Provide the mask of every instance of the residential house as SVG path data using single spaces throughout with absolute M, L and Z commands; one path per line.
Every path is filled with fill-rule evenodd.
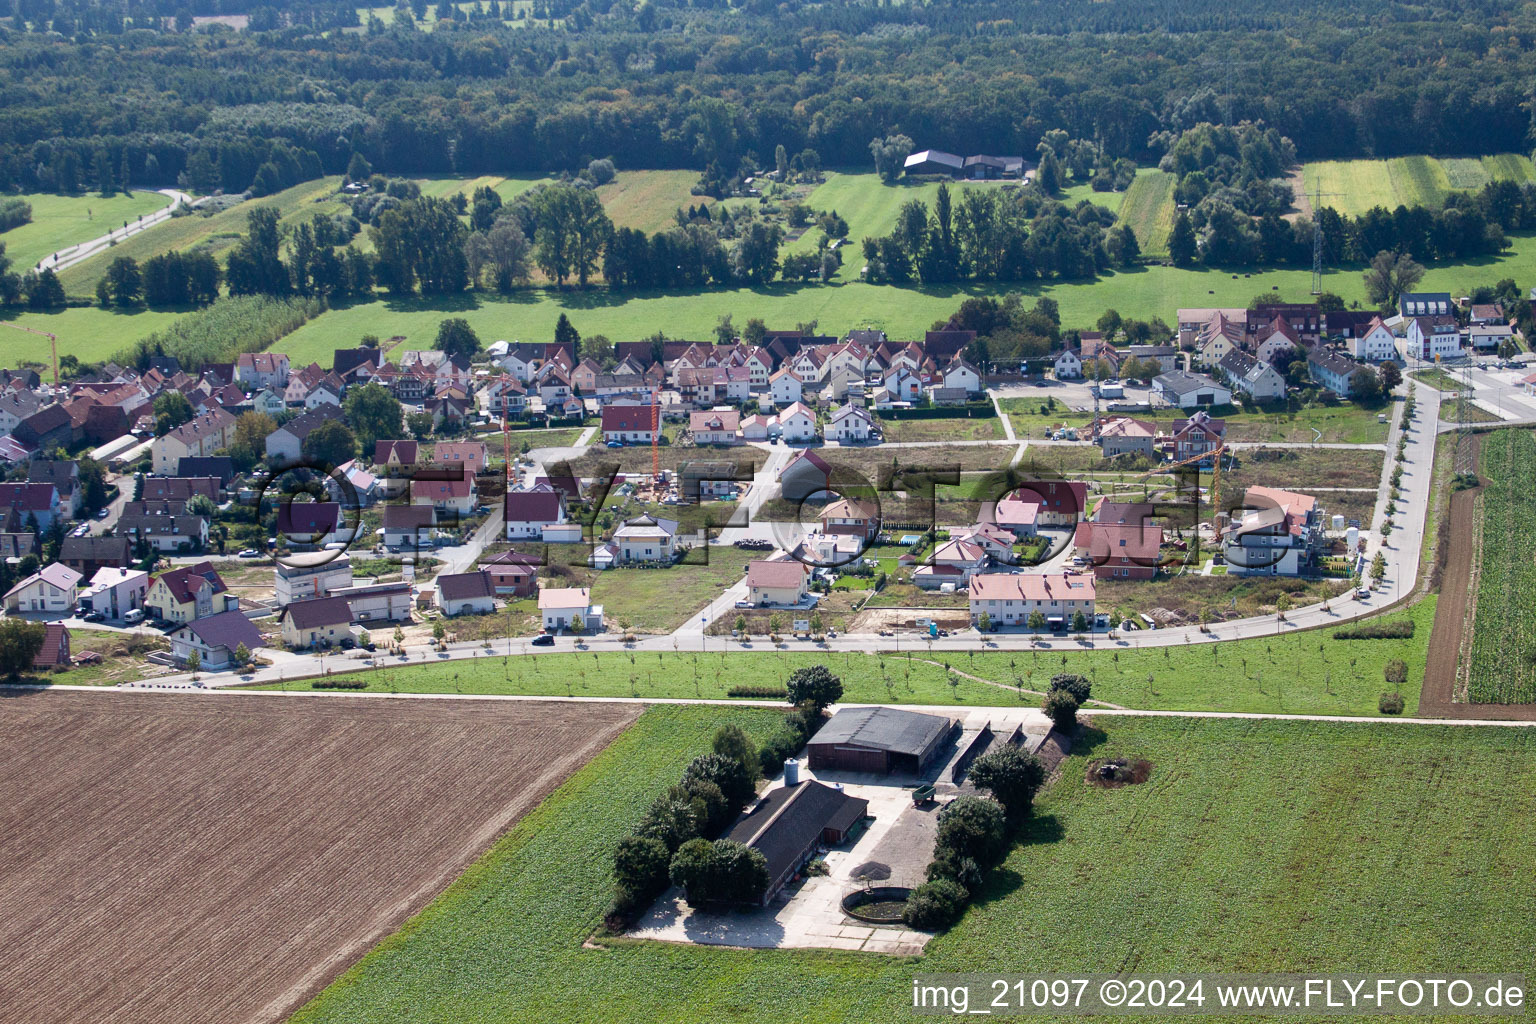
M 1097 440 L 1104 458 L 1112 458 L 1127 454 L 1152 457 L 1155 451 L 1156 425 L 1127 416 L 1112 416 L 1100 423 Z
M 804 395 L 804 380 L 790 367 L 784 366 L 770 376 L 769 393 L 775 407 L 782 407 L 800 403 Z
M 1315 497 L 1274 488 L 1254 486 L 1246 490 L 1243 512 L 1234 514 L 1230 523 L 1222 531 L 1222 552 L 1232 575 L 1297 575 L 1314 565 L 1317 553 L 1326 545 L 1322 510 L 1318 508 Z
M 290 360 L 286 354 L 270 352 L 239 353 L 234 364 L 234 381 L 248 390 L 259 390 L 269 388 L 286 388 L 290 373 Z
M 1175 463 L 1212 452 L 1224 442 L 1226 423 L 1224 419 L 1213 418 L 1203 410 L 1199 410 L 1187 419 L 1174 420 L 1171 426 L 1171 432 L 1161 443 Z
M 463 467 L 471 477 L 483 473 L 487 465 L 487 447 L 483 441 L 465 441 L 463 442 L 438 442 L 433 448 L 433 464 L 440 467 L 451 468 Z
M 0 394 L 0 435 L 11 433 L 23 420 L 37 412 L 40 406 L 40 399 L 30 390 Z
M 589 358 L 585 358 L 570 372 L 570 385 L 575 392 L 585 395 L 594 393 L 598 376 L 602 372 L 601 367 L 597 362 Z
M 336 591 L 331 596 L 346 599 L 353 623 L 406 622 L 411 621 L 412 583 L 402 580 L 378 580 L 370 582 L 354 582 L 351 587 Z
M 74 441 L 73 426 L 69 413 L 60 403 L 44 406 L 20 420 L 10 432 L 17 442 L 28 449 L 47 451 L 57 447 L 67 447 Z
M 1474 324 L 1468 329 L 1467 340 L 1472 350 L 1485 353 L 1497 352 L 1506 341 L 1513 341 L 1515 334 L 1514 328 L 1508 323 L 1498 323 L 1494 324 Z
M 173 623 L 181 623 L 238 608 L 238 598 L 230 592 L 221 577 L 207 560 L 190 565 L 178 566 L 164 573 L 152 582 L 144 598 L 144 608 L 151 617 Z
M 931 555 L 912 570 L 911 579 L 913 584 L 925 589 L 937 589 L 947 583 L 962 586 L 974 575 L 982 573 L 990 561 L 987 549 L 970 539 L 952 538 L 939 544 Z
M 1100 579 L 1152 579 L 1156 575 L 1163 538 L 1162 527 L 1146 522 L 1123 524 L 1096 522 L 1084 522 L 1077 525 L 1074 536 L 1074 549 L 1077 556 L 1087 558 L 1093 566 L 1095 576 Z
M 1082 361 L 1076 350 L 1068 348 L 1058 353 L 1053 362 L 1053 376 L 1059 380 L 1074 380 L 1081 379 L 1083 375 Z
M 365 383 L 384 362 L 384 353 L 379 347 L 365 347 L 334 349 L 332 372 L 344 380 Z
M 444 518 L 454 516 L 461 517 L 466 516 L 475 508 L 476 495 L 473 476 L 452 480 L 417 479 L 412 481 L 410 491 L 412 504 L 432 507 L 439 523 L 457 521 Z
M 817 436 L 815 413 L 807 406 L 797 401 L 782 409 L 778 416 L 782 439 L 787 443 L 807 443 L 815 440 Z
M 533 596 L 537 590 L 537 578 L 539 559 L 513 551 L 507 551 L 483 560 L 480 564 L 480 571 L 486 575 L 495 594 L 519 598 Z
M 388 498 L 398 497 L 405 492 L 416 468 L 419 451 L 418 442 L 413 440 L 376 440 L 372 460 L 374 474 L 380 485 L 381 494 Z
M 326 477 L 324 483 L 328 493 L 333 499 L 350 509 L 360 509 L 374 504 L 382 494 L 378 479 L 364 468 L 356 458 L 337 467 L 333 474 Z
M 132 543 L 126 535 L 120 533 L 114 536 L 66 536 L 61 547 L 59 561 L 84 576 L 91 577 L 100 569 L 128 566 L 132 560 Z
M 1038 535 L 1040 503 L 1036 495 L 1021 496 L 1016 494 L 1003 497 L 995 503 L 992 515 L 992 522 L 1002 529 L 1020 538 L 1034 537 Z
M 303 400 L 303 409 L 312 410 L 318 406 L 325 405 L 340 407 L 344 388 L 341 382 L 328 375 L 313 386 Z
M 568 630 L 574 633 L 594 633 L 603 631 L 603 608 L 590 604 L 590 588 L 544 588 L 539 591 L 538 603 L 544 631 L 552 633 Z
M 170 633 L 172 658 L 181 666 L 187 665 L 193 652 L 197 652 L 200 670 L 219 672 L 236 666 L 236 651 L 243 645 L 249 653 L 266 646 L 260 632 L 242 612 L 231 610 L 189 622 Z
M 830 465 L 816 452 L 807 450 L 798 453 L 781 469 L 778 480 L 784 500 L 799 503 L 826 492 L 829 486 L 831 471 Z
M 1035 518 L 1036 525 L 1048 527 L 1073 526 L 1084 518 L 1086 511 L 1087 484 L 1076 481 L 1038 480 L 1024 484 L 1003 499 L 999 504 L 1012 499 L 1028 502 L 1033 501 L 1039 506 Z M 999 521 L 998 525 L 1009 529 L 1006 523 Z
M 159 553 L 182 554 L 201 552 L 207 545 L 209 534 L 209 520 L 206 516 L 158 512 L 132 513 L 125 511 L 117 521 L 117 532 L 136 545 L 143 542 Z
M 451 617 L 464 614 L 484 614 L 494 611 L 494 592 L 489 576 L 480 570 L 471 572 L 440 575 L 434 578 L 437 606 L 444 615 Z
M 303 461 L 303 445 L 308 436 L 323 423 L 334 421 L 345 422 L 344 414 L 339 407 L 327 404 L 322 404 L 306 411 L 283 425 L 268 436 L 265 443 L 265 452 L 269 461 L 278 466 L 296 465 Z
M 67 627 L 60 623 L 53 622 L 45 624 L 44 642 L 33 659 L 32 668 L 47 671 L 66 668 L 71 664 L 71 635 Z
M 1102 333 L 1094 331 L 1080 332 L 1078 356 L 1082 366 L 1082 376 L 1097 379 L 1119 376 L 1122 353 L 1103 337 Z
M 39 536 L 29 531 L 0 533 L 0 558 L 13 564 L 30 554 L 35 555 L 40 554 Z M 61 554 L 59 561 L 70 564 Z M 65 545 L 67 549 L 68 539 L 83 539 L 81 538 L 66 538 Z M 72 568 L 79 570 L 78 566 L 71 565 Z
M 1454 316 L 1455 308 L 1449 293 L 1403 293 L 1398 299 L 1398 313 L 1405 318 Z
M 1126 356 L 1144 363 L 1157 363 L 1160 372 L 1166 373 L 1180 368 L 1179 351 L 1174 345 L 1131 345 L 1125 351 Z
M 1508 319 L 1499 303 L 1489 303 L 1485 304 L 1473 303 L 1469 309 L 1469 325 L 1477 326 L 1507 325 Z
M 1261 403 L 1283 399 L 1286 393 L 1286 380 L 1271 363 L 1262 360 L 1241 349 L 1233 349 L 1221 360 L 1219 367 L 1235 391 L 1246 393 L 1255 401 Z
M 1281 357 L 1290 353 L 1296 349 L 1309 347 L 1303 341 L 1301 334 L 1283 317 L 1276 317 L 1272 322 L 1259 328 L 1257 332 L 1252 335 L 1251 348 L 1242 350 L 1261 362 L 1268 364 L 1277 362 Z M 1315 337 L 1312 343 L 1316 343 Z
M 648 514 L 628 520 L 615 531 L 612 540 L 618 550 L 617 564 L 663 563 L 668 564 L 675 558 L 675 544 L 678 525 L 677 521 L 659 518 Z
M 744 442 L 763 442 L 768 439 L 771 426 L 777 426 L 777 417 L 753 414 L 744 418 L 740 421 L 741 437 Z
M 296 649 L 331 646 L 353 636 L 352 624 L 353 616 L 350 603 L 346 595 L 293 602 L 279 612 L 282 639 L 287 646 Z
M 82 489 L 79 485 L 78 465 L 75 461 L 53 460 L 36 460 L 29 463 L 27 479 L 28 483 L 45 483 L 53 485 L 58 494 L 58 511 L 67 518 L 78 518 L 81 510 Z
M 1236 318 L 1230 318 L 1226 311 L 1218 310 L 1192 339 L 1195 355 L 1194 364 L 1204 368 L 1214 368 L 1229 351 L 1245 346 L 1247 338 L 1245 322 L 1245 311 Z
M 340 504 L 336 502 L 284 501 L 277 509 L 276 534 L 286 545 L 294 548 L 319 547 L 350 540 L 355 531 L 344 524 Z
M 97 570 L 90 579 L 90 583 L 78 598 L 79 605 L 89 610 L 100 612 L 110 619 L 121 620 L 128 612 L 142 607 L 150 584 L 150 578 L 147 572 L 121 567 L 110 567 Z
M 299 601 L 326 597 L 352 587 L 353 579 L 350 558 L 345 552 L 321 551 L 291 554 L 277 561 L 274 566 L 274 603 L 280 607 Z
M 162 475 L 174 475 L 182 458 L 211 455 L 228 446 L 233 437 L 233 428 L 237 418 L 221 408 L 215 408 L 198 416 L 154 440 L 151 446 L 153 472 Z
M 505 537 L 509 540 L 542 537 L 546 528 L 566 523 L 566 516 L 563 495 L 549 486 L 536 486 L 531 489 L 509 491 L 504 498 Z
M 843 443 L 864 443 L 870 439 L 875 429 L 874 420 L 868 410 L 851 402 L 833 410 L 828 419 L 825 438 Z
M 1032 615 L 1039 612 L 1049 629 L 1071 629 L 1079 612 L 1092 624 L 1096 594 L 1094 578 L 1086 574 L 1016 574 L 982 573 L 970 577 L 968 590 L 970 618 L 973 625 L 978 623 L 981 613 L 986 612 L 992 626 L 1028 626 Z
M 1308 361 L 1309 373 L 1315 382 L 1343 398 L 1350 398 L 1354 388 L 1353 377 L 1358 372 L 1371 372 L 1343 353 L 1323 345 L 1317 345 L 1309 352 Z
M 431 532 L 435 520 L 434 509 L 425 505 L 407 505 L 389 504 L 384 507 L 382 523 L 384 545 L 391 550 L 410 550 L 427 549 L 431 547 Z
M 141 502 L 175 502 L 186 503 L 199 495 L 216 504 L 220 501 L 221 487 L 218 477 L 176 476 L 172 477 L 148 476 L 142 479 Z
M 1373 316 L 1365 327 L 1348 338 L 1346 344 L 1349 355 L 1355 359 L 1376 362 L 1398 358 L 1397 339 L 1379 316 Z
M 178 464 L 175 477 L 184 478 L 214 478 L 220 490 L 227 488 L 234 479 L 235 471 L 232 459 L 228 456 L 209 456 L 183 458 Z M 217 500 L 217 491 L 210 498 Z
M 884 387 L 892 396 L 895 402 L 915 403 L 922 397 L 923 391 L 922 381 L 913 370 L 905 365 L 897 365 L 888 370 L 882 381 Z
M 38 528 L 45 531 L 61 513 L 59 494 L 53 483 L 0 482 L 0 516 L 5 518 L 7 529 L 13 532 L 30 528 L 34 518 Z
M 755 607 L 796 607 L 806 600 L 809 568 L 798 560 L 786 558 L 775 560 L 753 560 L 748 563 L 747 580 L 749 602 Z
M 1169 405 L 1184 408 L 1213 407 L 1230 405 L 1232 401 L 1232 390 L 1207 376 L 1180 371 L 1175 371 L 1154 377 L 1152 386 L 1153 392 Z
M 616 442 L 630 444 L 651 444 L 654 436 L 652 409 L 646 406 L 610 406 L 603 409 L 601 415 L 601 430 L 605 442 Z
M 741 443 L 740 422 L 741 417 L 738 410 L 727 408 L 717 408 L 706 412 L 690 412 L 690 431 L 695 445 L 732 445 Z
M 1245 328 L 1251 340 L 1265 334 L 1278 319 L 1284 321 L 1305 345 L 1315 343 L 1320 339 L 1324 324 L 1324 317 L 1318 303 L 1260 303 L 1245 312 Z
M 1379 319 L 1379 315 L 1371 310 L 1334 310 L 1323 313 L 1323 339 L 1346 341 L 1358 337 L 1368 330 L 1373 321 Z
M 6 610 L 15 613 L 29 613 L 70 614 L 75 607 L 81 574 L 56 561 L 19 582 L 6 592 L 3 599 Z
M 844 497 L 831 502 L 820 512 L 821 533 L 832 535 L 850 535 L 860 537 L 867 541 L 873 540 L 880 532 L 881 517 L 879 504 L 874 500 Z

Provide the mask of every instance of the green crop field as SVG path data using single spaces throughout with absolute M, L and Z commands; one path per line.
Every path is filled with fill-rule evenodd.
M 1357 217 L 1377 205 L 1390 210 L 1399 205 L 1440 207 L 1449 191 L 1477 190 L 1491 180 L 1536 181 L 1536 170 L 1527 156 L 1513 154 L 1502 154 L 1497 156 L 1465 158 L 1440 158 L 1424 156 L 1399 157 L 1383 160 L 1326 161 L 1306 164 L 1303 169 L 1303 182 L 1308 194 L 1318 188 L 1325 194 L 1317 202 Z
M 874 1024 L 908 1016 L 913 973 L 986 970 L 1012 973 L 1256 971 L 1399 973 L 1430 962 L 1440 971 L 1531 973 L 1536 917 L 1522 911 L 1536 900 L 1536 834 L 1524 825 L 1527 795 L 1536 783 L 1536 737 L 1531 730 L 1228 720 L 1102 719 L 1040 796 L 1017 844 L 960 923 L 913 960 L 833 950 L 747 950 L 620 939 L 588 944 L 610 896 L 610 850 L 720 725 L 731 720 L 759 738 L 775 723 L 772 713 L 713 707 L 653 707 L 628 731 L 514 827 L 435 901 L 294 1015 L 295 1024 L 582 1022 Z M 1148 783 L 1110 790 L 1084 784 L 1089 761 L 1112 756 L 1145 759 L 1153 765 Z
M 250 200 L 208 217 L 197 214 L 172 218 L 126 240 L 75 266 L 60 272 L 61 281 L 70 295 L 91 295 L 97 282 L 114 258 L 130 256 L 141 261 L 164 252 L 202 246 L 218 254 L 233 246 L 246 229 L 248 211 L 260 207 L 276 207 L 284 222 L 290 224 L 297 218 L 307 219 L 314 212 L 333 212 L 341 207 L 334 197 L 341 179 L 333 176 L 304 183 L 271 196 Z
M 1482 703 L 1524 703 L 1536 701 L 1536 662 L 1532 640 L 1536 627 L 1536 541 L 1529 528 L 1536 519 L 1536 436 L 1525 430 L 1502 430 L 1485 437 L 1479 460 L 1479 475 L 1487 483 L 1481 495 L 1481 537 L 1479 570 L 1473 574 L 1476 608 L 1473 625 L 1472 655 L 1467 677 L 1469 700 Z
M 1378 414 L 1391 408 L 1341 403 L 1334 405 L 1249 411 L 1231 407 L 1213 412 L 1228 423 L 1228 439 L 1235 442 L 1385 444 L 1390 424 L 1378 422 Z M 1070 411 L 1058 402 L 1045 413 L 1040 412 L 1042 402 L 1036 398 L 1006 397 L 998 399 L 1001 410 L 1010 416 L 1016 435 L 1022 439 L 1040 438 L 1045 428 L 1064 424 L 1084 428 L 1091 426 L 1092 414 L 1086 411 Z M 1167 432 L 1179 416 L 1165 415 L 1137 417 L 1156 426 Z
M 635 228 L 650 234 L 675 226 L 675 212 L 678 208 L 701 203 L 709 205 L 715 202 L 712 198 L 691 195 L 691 188 L 700 178 L 696 172 L 684 170 L 643 170 L 639 171 L 620 171 L 614 181 L 597 189 L 597 194 L 615 227 Z
M 1131 227 L 1144 254 L 1150 256 L 1165 256 L 1176 210 L 1174 200 L 1175 176 L 1158 170 L 1143 169 L 1137 175 L 1120 204 L 1118 212 L 1122 223 Z
M 32 218 L 30 222 L 0 234 L 13 270 L 23 271 L 53 253 L 99 237 L 141 216 L 149 214 L 170 205 L 169 197 L 150 191 L 137 191 L 127 196 L 120 194 L 105 199 L 93 194 L 73 196 L 39 193 L 16 196 L 32 206 Z
M 1071 670 L 1091 677 L 1094 697 L 1116 704 L 1148 709 L 1330 714 L 1376 714 L 1386 661 L 1401 657 L 1409 666 L 1408 682 L 1402 688 L 1410 715 L 1416 707 L 1435 602 L 1431 597 L 1403 612 L 1417 624 L 1412 640 L 1333 640 L 1329 631 L 1296 632 L 1267 638 L 1160 648 L 1120 649 L 1107 640 L 1094 652 L 930 652 L 922 641 L 902 642 L 903 651 L 881 654 L 800 652 L 801 644 L 776 653 L 762 637 L 749 649 L 722 640 L 720 650 L 701 653 L 646 652 L 495 657 L 436 665 L 399 665 L 391 662 L 362 676 L 374 692 L 724 698 L 731 686 L 784 680 L 796 667 L 825 663 L 844 680 L 846 699 L 857 702 L 993 705 L 1039 703 L 1028 691 L 1044 690 L 1052 674 Z M 301 680 L 264 689 L 310 689 L 311 683 Z M 946 674 L 943 664 L 977 679 Z M 727 563 L 739 572 L 740 560 Z
M 0 321 L 14 323 L 57 334 L 59 355 L 73 354 L 83 363 L 106 361 L 123 351 L 142 338 L 175 322 L 184 312 L 177 310 L 109 310 L 93 307 L 73 307 L 47 314 L 8 310 L 0 313 Z M 42 366 L 51 363 L 50 345 L 47 339 L 8 329 L 0 329 L 0 365 L 13 367 L 24 362 Z

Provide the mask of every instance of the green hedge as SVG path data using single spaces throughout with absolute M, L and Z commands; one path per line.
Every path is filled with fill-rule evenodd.
M 962 405 L 922 407 L 918 408 L 882 410 L 876 413 L 880 418 L 890 420 L 922 419 L 971 418 L 989 418 L 996 414 L 991 402 L 970 402 Z

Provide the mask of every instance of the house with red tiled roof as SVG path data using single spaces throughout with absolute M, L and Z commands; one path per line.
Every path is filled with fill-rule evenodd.
M 71 664 L 71 638 L 69 630 L 61 623 L 46 623 L 43 645 L 34 657 L 32 665 L 34 669 L 47 670 L 66 668 Z
M 466 516 L 473 509 L 475 501 L 474 480 L 470 477 L 451 480 L 440 480 L 418 479 L 411 481 L 411 504 L 431 506 L 441 522 L 443 516 L 451 514 Z
M 747 582 L 750 604 L 759 607 L 769 606 L 788 607 L 797 606 L 806 598 L 809 570 L 806 565 L 796 559 L 760 560 L 748 562 Z
M 1074 552 L 1079 557 L 1086 558 L 1093 567 L 1095 576 L 1100 579 L 1152 579 L 1156 576 L 1163 539 L 1163 528 L 1148 522 L 1128 523 L 1083 522 L 1077 525 L 1074 536 Z
M 619 442 L 629 444 L 650 444 L 653 438 L 652 411 L 651 406 L 608 406 L 601 411 L 601 430 L 605 442 Z
M 985 612 L 994 628 L 1001 626 L 1028 626 L 1032 615 L 1039 612 L 1049 629 L 1071 629 L 1075 615 L 1081 612 L 1091 625 L 1097 593 L 1094 578 L 1086 574 L 1063 573 L 1041 574 L 1015 573 L 983 573 L 971 576 L 968 586 L 969 608 L 972 624 L 977 624 L 981 613 Z

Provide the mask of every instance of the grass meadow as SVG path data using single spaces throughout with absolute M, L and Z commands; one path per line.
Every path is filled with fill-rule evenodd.
M 1399 657 L 1409 665 L 1408 681 L 1401 687 L 1410 715 L 1416 708 L 1436 600 L 1429 598 L 1394 616 L 1408 616 L 1416 623 L 1412 640 L 1333 640 L 1329 630 L 1300 631 L 1264 638 L 1146 649 L 1120 648 L 1102 639 L 1099 649 L 1043 652 L 931 651 L 919 640 L 902 641 L 900 653 L 821 652 L 801 641 L 776 652 L 762 636 L 749 648 L 722 639 L 719 649 L 698 653 L 651 652 L 546 654 L 403 666 L 390 662 L 364 676 L 371 691 L 408 693 L 523 694 L 547 696 L 725 698 L 731 686 L 780 682 L 798 667 L 824 663 L 844 681 L 845 699 L 855 702 L 980 705 L 1037 704 L 1053 673 L 1076 672 L 1092 678 L 1094 696 L 1109 703 L 1146 709 L 1354 715 L 1376 715 L 1386 662 Z M 312 683 L 300 680 L 264 688 L 306 690 Z M 624 603 L 629 596 L 620 589 L 605 599 Z M 605 609 L 610 623 L 617 622 L 617 610 Z
M 21 325 L 57 334 L 59 355 L 73 354 L 82 362 L 100 362 L 110 359 L 144 337 L 177 321 L 185 311 L 180 309 L 132 310 L 103 309 L 93 306 L 68 308 L 50 313 L 27 312 L 16 310 L 0 311 L 0 321 Z M 47 339 L 13 330 L 0 330 L 0 365 L 12 367 L 27 363 L 43 366 L 51 364 L 50 344 Z
M 1140 171 L 1125 195 L 1118 211 L 1121 221 L 1131 227 L 1144 254 L 1150 256 L 1165 256 L 1176 210 L 1173 197 L 1176 178 L 1172 174 L 1157 170 L 1144 169 Z
M 99 237 L 140 217 L 169 206 L 170 198 L 153 191 L 136 191 L 128 195 L 119 194 L 107 199 L 95 194 L 68 196 L 44 193 L 24 194 L 16 196 L 32 206 L 32 221 L 0 234 L 13 270 L 20 272 L 33 267 L 37 262 L 53 253 Z
M 1536 171 L 1527 155 L 1502 154 L 1495 156 L 1464 158 L 1441 158 L 1425 156 L 1398 157 L 1385 160 L 1355 160 L 1308 163 L 1303 167 L 1303 182 L 1309 194 L 1315 189 L 1336 195 L 1322 195 L 1318 202 L 1356 217 L 1379 205 L 1389 211 L 1399 205 L 1440 207 L 1449 192 L 1478 190 L 1490 180 L 1536 181 Z
M 1040 796 L 1014 847 L 960 923 L 913 960 L 837 951 L 740 949 L 611 939 L 588 944 L 610 896 L 612 848 L 722 723 L 735 722 L 759 739 L 776 724 L 776 713 L 720 707 L 657 707 L 515 826 L 438 898 L 295 1014 L 295 1024 L 395 1022 L 583 1022 L 873 1024 L 907 1016 L 913 973 L 977 970 L 1017 973 L 1302 972 L 1391 973 L 1412 970 L 1531 973 L 1536 921 L 1526 910 L 1536 898 L 1536 835 L 1523 825 L 1526 796 L 1536 781 L 1536 738 L 1529 730 L 1228 720 L 1100 719 Z M 1090 761 L 1110 756 L 1146 759 L 1153 767 L 1147 783 L 1110 790 L 1084 784 Z

